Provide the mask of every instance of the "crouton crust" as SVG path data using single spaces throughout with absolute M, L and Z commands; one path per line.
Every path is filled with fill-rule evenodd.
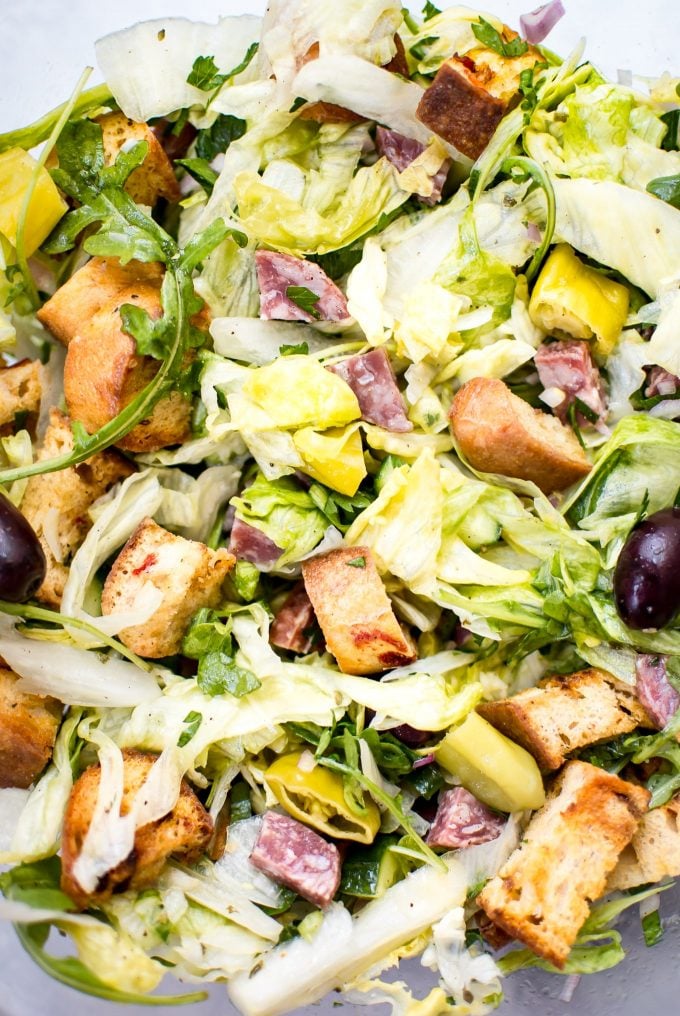
M 174 808 L 164 817 L 137 829 L 134 840 L 134 848 L 127 858 L 103 877 L 94 892 L 85 892 L 75 878 L 73 871 L 95 808 L 100 779 L 100 765 L 89 767 L 78 779 L 70 794 L 65 813 L 62 840 L 62 868 L 61 889 L 81 908 L 109 899 L 114 892 L 139 889 L 154 883 L 167 860 L 173 856 L 189 861 L 195 860 L 205 851 L 213 831 L 212 820 L 186 780 L 182 780 L 180 795 Z M 156 759 L 156 755 L 135 750 L 124 750 L 124 789 L 121 814 L 127 813 Z
M 41 367 L 40 361 L 24 359 L 10 366 L 0 368 L 0 428 L 11 428 L 18 413 L 38 414 L 42 394 Z
M 125 629 L 119 635 L 123 643 L 141 656 L 159 658 L 175 654 L 180 650 L 182 638 L 194 614 L 203 607 L 215 607 L 220 601 L 222 584 L 236 562 L 234 556 L 224 549 L 212 550 L 201 543 L 172 534 L 149 518 L 145 518 L 139 525 L 117 557 L 105 582 L 102 597 L 102 611 L 104 615 L 131 608 L 137 593 L 147 581 L 163 592 L 163 600 L 159 607 L 144 624 Z
M 122 331 L 121 305 L 130 304 L 141 308 L 156 320 L 162 313 L 160 297 L 164 269 L 158 264 L 132 261 L 122 266 L 117 259 L 95 257 L 73 275 L 42 308 L 38 315 L 41 321 L 68 349 L 64 370 L 64 391 L 70 415 L 83 424 L 88 432 L 93 433 L 114 418 L 156 375 L 160 364 L 151 357 L 138 355 L 135 339 Z M 118 444 L 119 448 L 132 452 L 152 451 L 185 441 L 190 435 L 191 403 L 180 392 L 172 392 L 157 403 L 150 416 L 135 427 Z M 202 312 L 192 320 L 199 327 L 206 327 L 206 316 Z
M 67 563 L 83 541 L 92 524 L 88 512 L 91 505 L 117 482 L 132 474 L 136 467 L 115 451 L 109 449 L 98 453 L 79 465 L 55 472 L 39 475 L 29 479 L 21 505 L 22 512 L 37 534 L 46 558 L 47 567 L 46 576 L 35 596 L 38 600 L 58 610 L 68 574 Z M 38 459 L 42 461 L 70 452 L 74 446 L 69 417 L 53 407 Z M 55 534 L 59 545 L 61 561 L 56 557 L 51 546 L 55 538 L 48 539 L 46 533 Z
M 592 668 L 561 677 L 552 677 L 507 699 L 480 704 L 477 711 L 496 728 L 533 754 L 542 770 L 549 771 L 559 768 L 569 754 L 580 748 L 629 732 L 640 726 L 653 727 L 651 721 L 632 689 L 603 671 Z
M 649 811 L 643 816 L 630 844 L 625 848 L 607 883 L 607 891 L 624 890 L 648 883 L 655 883 L 665 878 L 680 875 L 680 798 L 676 797 L 665 805 Z
M 98 117 L 96 122 L 101 126 L 105 161 L 106 165 L 110 165 L 114 162 L 123 146 L 129 142 L 136 143 L 143 140 L 150 147 L 142 165 L 131 174 L 124 188 L 136 203 L 153 206 L 160 197 L 172 203 L 180 199 L 180 189 L 171 162 L 153 131 L 144 123 L 138 123 L 129 119 L 121 112 L 115 111 Z
M 556 419 L 533 408 L 516 395 L 500 380 L 488 378 L 474 378 L 463 386 L 455 396 L 449 415 L 453 435 L 462 453 L 474 469 L 532 481 L 545 493 L 563 490 L 589 473 L 591 464 L 573 433 Z
M 524 840 L 478 897 L 478 903 L 490 918 L 510 935 L 559 968 L 563 968 L 576 937 L 589 912 L 589 902 L 599 898 L 621 852 L 631 840 L 649 801 L 649 792 L 587 763 L 572 760 L 564 768 L 551 789 L 545 805 L 533 818 L 526 830 Z
M 534 66 L 541 56 L 532 45 L 521 57 L 504 57 L 485 47 L 476 48 L 461 56 L 455 55 L 441 66 L 433 82 L 425 91 L 416 111 L 419 120 L 463 154 L 474 160 L 483 152 L 502 118 L 519 101 L 519 82 L 522 71 Z M 516 33 L 506 27 L 503 34 L 506 41 L 516 37 Z
M 329 650 L 335 657 L 341 670 L 351 674 L 372 674 L 409 663 L 417 658 L 416 646 L 399 624 L 369 548 L 363 547 L 345 547 L 303 562 L 302 569 L 306 591 L 312 604 Z
M 55 698 L 38 696 L 21 691 L 19 687 L 19 677 L 0 661 L 0 787 L 28 788 L 42 771 L 50 760 L 62 714 L 62 705 Z

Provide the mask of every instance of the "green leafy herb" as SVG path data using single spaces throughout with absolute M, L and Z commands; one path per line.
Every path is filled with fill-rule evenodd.
M 355 558 L 347 561 L 346 564 L 350 567 L 364 569 L 366 566 L 366 560 L 364 556 L 359 556 Z
M 634 410 L 647 412 L 655 406 L 662 402 L 674 400 L 680 400 L 680 385 L 675 393 L 663 394 L 647 397 L 644 392 L 649 382 L 645 381 L 641 387 L 634 393 L 630 397 L 631 404 Z M 678 409 L 678 415 L 680 415 L 680 406 Z
M 256 598 L 260 580 L 260 573 L 256 566 L 247 561 L 238 560 L 230 576 L 237 596 L 246 603 L 250 603 Z
M 649 182 L 646 189 L 650 193 L 668 203 L 676 209 L 680 209 L 680 174 L 676 174 L 671 176 L 657 178 Z
M 229 794 L 230 814 L 230 823 L 234 823 L 245 820 L 251 817 L 253 812 L 250 796 L 250 789 L 247 783 L 243 780 L 239 780 L 233 784 Z
M 410 48 L 409 52 L 416 60 L 421 61 L 426 57 L 428 48 L 434 43 L 438 42 L 438 37 L 434 36 L 429 36 L 420 40 Z
M 503 57 L 510 58 L 521 56 L 528 51 L 527 43 L 518 36 L 506 43 L 502 36 L 490 23 L 480 16 L 479 21 L 471 25 L 473 33 L 479 42 Z
M 522 156 L 515 156 L 505 160 L 502 165 L 502 171 L 512 174 L 516 170 L 533 180 L 536 185 L 544 192 L 546 203 L 546 223 L 541 244 L 534 254 L 525 273 L 528 281 L 532 281 L 538 273 L 553 240 L 556 222 L 556 200 L 553 186 L 549 176 L 544 167 L 540 165 L 532 159 Z
M 205 159 L 195 158 L 176 159 L 175 164 L 184 168 L 203 188 L 207 194 L 211 194 L 215 183 L 218 178 L 218 174 Z
M 251 43 L 242 61 L 228 72 L 223 74 L 219 72 L 213 56 L 198 56 L 194 61 L 192 69 L 187 78 L 187 83 L 203 91 L 213 92 L 222 87 L 227 81 L 241 73 L 247 68 L 259 48 L 258 43 Z
M 363 254 L 362 244 L 353 244 L 325 254 L 315 255 L 309 255 L 307 259 L 320 265 L 328 276 L 335 281 L 347 274 L 361 261 Z
M 190 711 L 185 717 L 183 721 L 184 729 L 180 735 L 177 742 L 178 747 L 183 747 L 191 741 L 199 728 L 201 724 L 203 717 L 201 713 L 196 711 Z
M 660 118 L 667 127 L 667 131 L 662 143 L 661 148 L 666 151 L 675 151 L 679 150 L 680 144 L 680 109 L 675 109 L 662 114 Z
M 306 104 L 308 100 L 303 97 L 297 97 L 292 104 L 289 110 L 289 113 L 295 113 L 299 109 Z
M 288 286 L 286 290 L 286 297 L 298 306 L 301 310 L 310 315 L 315 319 L 319 320 L 321 316 L 316 306 L 320 298 L 318 294 L 303 286 Z
M 232 142 L 237 140 L 245 134 L 247 127 L 246 121 L 228 114 L 220 114 L 210 128 L 199 131 L 196 138 L 195 147 L 197 157 L 207 162 L 211 162 L 218 154 L 226 152 Z
M 347 530 L 356 516 L 372 503 L 373 498 L 367 492 L 359 490 L 354 496 L 342 495 L 318 483 L 313 483 L 309 489 L 308 494 L 315 506 L 321 511 L 328 521 L 342 532 Z
M 435 763 L 428 765 L 422 766 L 417 769 L 412 770 L 405 781 L 408 787 L 416 794 L 426 800 L 431 800 L 434 796 L 445 784 L 445 779 L 442 770 Z
M 645 915 L 641 920 L 641 924 L 646 947 L 652 947 L 662 940 L 664 932 L 661 922 L 659 909 Z
M 206 695 L 213 696 L 225 693 L 241 698 L 260 687 L 261 683 L 254 673 L 235 664 L 233 657 L 222 651 L 213 651 L 208 653 L 200 659 L 197 677 L 198 686 Z
M 423 16 L 425 21 L 427 21 L 440 14 L 441 14 L 441 10 L 436 7 L 430 0 L 427 1 L 422 11 Z
M 279 346 L 279 356 L 296 356 L 300 354 L 306 356 L 309 351 L 309 345 L 305 342 L 298 342 L 297 345 L 291 345 L 286 342 L 281 346 Z
M 229 656 L 232 656 L 232 647 L 231 624 L 223 623 L 215 612 L 207 608 L 201 608 L 195 615 L 182 643 L 182 654 L 191 659 L 197 660 L 211 652 L 222 652 Z

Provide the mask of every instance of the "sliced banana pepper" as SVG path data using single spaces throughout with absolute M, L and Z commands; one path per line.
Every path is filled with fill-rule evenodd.
M 562 244 L 555 249 L 543 267 L 533 291 L 529 305 L 529 312 L 534 324 L 551 334 L 582 340 L 595 340 L 595 353 L 601 357 L 608 356 L 616 344 L 628 314 L 629 294 L 627 287 L 608 278 L 600 272 L 581 262 L 569 245 Z
M 311 771 L 300 769 L 298 764 L 302 753 L 298 752 L 280 757 L 264 772 L 265 780 L 281 805 L 291 816 L 322 833 L 334 838 L 351 840 L 361 843 L 372 843 L 379 829 L 381 820 L 378 808 L 372 801 L 365 799 L 365 814 L 356 814 L 345 801 L 343 780 L 340 775 L 318 765 Z
M 68 207 L 46 169 L 38 166 L 36 160 L 22 149 L 14 148 L 0 154 L 0 192 L 3 196 L 0 205 L 0 233 L 15 247 L 17 239 L 17 232 L 25 197 L 35 175 L 35 184 L 26 215 L 24 233 L 24 249 L 26 256 L 32 255 L 65 213 Z

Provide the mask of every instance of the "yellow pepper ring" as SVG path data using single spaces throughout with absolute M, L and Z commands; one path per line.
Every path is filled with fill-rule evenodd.
M 298 752 L 277 758 L 264 774 L 266 782 L 282 807 L 293 817 L 330 837 L 364 843 L 372 843 L 379 829 L 381 820 L 378 808 L 371 800 L 364 800 L 365 812 L 362 816 L 352 811 L 345 800 L 343 779 L 340 775 L 318 765 L 311 771 L 300 769 L 298 764 L 302 753 Z

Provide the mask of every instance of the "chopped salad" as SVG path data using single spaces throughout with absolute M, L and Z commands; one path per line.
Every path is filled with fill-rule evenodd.
M 608 969 L 625 958 L 616 918 L 639 903 L 647 945 L 663 935 L 658 895 L 680 871 L 680 85 L 677 79 L 609 81 L 577 51 L 562 59 L 543 44 L 564 9 L 556 0 L 521 18 L 519 33 L 486 13 L 459 7 L 413 14 L 391 0 L 272 0 L 264 17 L 225 18 L 213 25 L 171 18 L 136 24 L 96 43 L 105 83 L 88 88 L 86 71 L 66 104 L 0 139 L 0 861 L 0 910 L 43 971 L 81 992 L 120 1002 L 185 1004 L 219 981 L 244 1016 L 277 1016 L 340 990 L 353 1005 L 391 1004 L 393 1014 L 482 1016 L 503 1003 L 503 977 L 529 966 L 572 976 Z M 425 999 L 389 972 L 416 956 L 433 974 Z M 154 993 L 168 971 L 191 989 L 158 995 Z M 52 930 L 68 934 L 75 954 L 54 954 Z

